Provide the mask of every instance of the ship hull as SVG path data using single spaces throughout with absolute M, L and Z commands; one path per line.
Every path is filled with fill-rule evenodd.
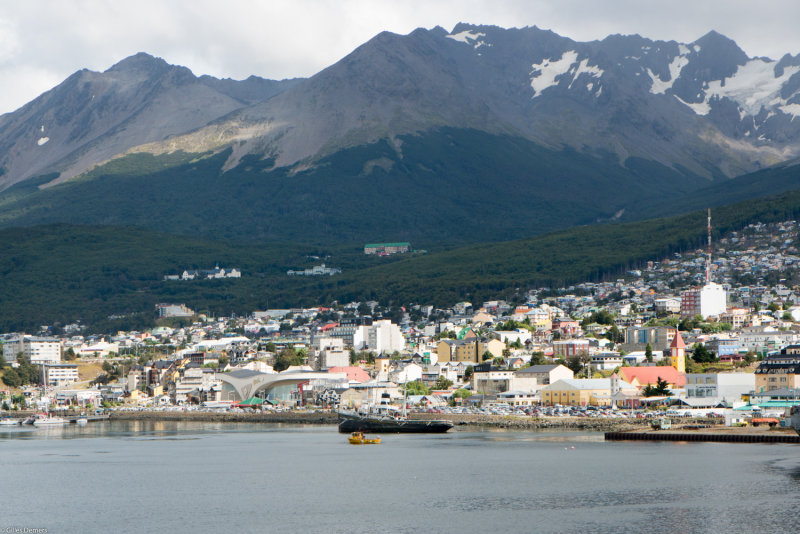
M 344 414 L 339 413 L 339 432 L 344 433 L 358 432 L 379 433 L 445 433 L 454 425 L 451 421 L 433 420 L 396 419 L 388 417 L 365 416 Z

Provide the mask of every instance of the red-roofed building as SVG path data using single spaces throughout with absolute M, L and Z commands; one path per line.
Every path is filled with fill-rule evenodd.
M 328 323 L 320 328 L 320 331 L 325 332 L 327 332 L 339 326 L 339 323 Z
M 332 367 L 328 369 L 328 373 L 345 373 L 347 378 L 351 382 L 363 383 L 371 379 L 370 378 L 369 374 L 362 368 L 355 366 L 349 366 L 347 367 Z
M 678 372 L 675 368 L 671 366 L 624 367 L 620 368 L 619 375 L 623 380 L 640 389 L 648 385 L 656 386 L 659 378 L 666 381 L 670 389 L 685 387 L 686 379 L 685 373 Z

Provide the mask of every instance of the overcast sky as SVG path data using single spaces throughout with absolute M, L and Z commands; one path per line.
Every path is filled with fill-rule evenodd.
M 189 67 L 195 74 L 242 79 L 252 74 L 273 79 L 310 76 L 340 59 L 382 30 L 406 34 L 419 27 L 451 29 L 458 21 L 511 27 L 538 26 L 579 41 L 598 39 L 614 33 L 642 35 L 647 38 L 691 42 L 713 29 L 735 40 L 749 56 L 768 56 L 778 60 L 784 53 L 800 54 L 800 0 L 500 0 L 0 0 L 0 113 L 11 112 L 51 88 L 82 67 L 101 72 L 126 57 L 141 51 L 163 58 L 169 63 Z

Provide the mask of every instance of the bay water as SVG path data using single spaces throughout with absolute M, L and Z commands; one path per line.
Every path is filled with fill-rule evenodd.
M 38 529 L 48 533 L 243 532 L 397 533 L 436 532 L 444 533 L 511 532 L 786 533 L 800 530 L 800 446 L 784 444 L 605 442 L 601 433 L 506 431 L 457 428 L 440 435 L 383 435 L 381 445 L 352 446 L 333 426 L 222 423 L 113 421 L 49 428 L 15 427 L 0 429 L 0 533 Z

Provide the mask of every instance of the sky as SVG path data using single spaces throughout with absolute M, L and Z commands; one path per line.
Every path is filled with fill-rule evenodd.
M 310 76 L 339 60 L 383 30 L 405 35 L 417 28 L 441 26 L 449 31 L 459 22 L 514 27 L 536 26 L 579 41 L 599 40 L 611 34 L 638 34 L 648 38 L 690 43 L 713 29 L 733 39 L 750 56 L 782 57 L 785 53 L 800 54 L 800 0 L 479 0 L 0 0 L 0 113 L 12 112 L 83 68 L 101 72 L 136 52 L 145 52 L 191 69 L 196 75 L 206 74 L 220 78 L 243 79 L 251 75 L 274 79 Z

